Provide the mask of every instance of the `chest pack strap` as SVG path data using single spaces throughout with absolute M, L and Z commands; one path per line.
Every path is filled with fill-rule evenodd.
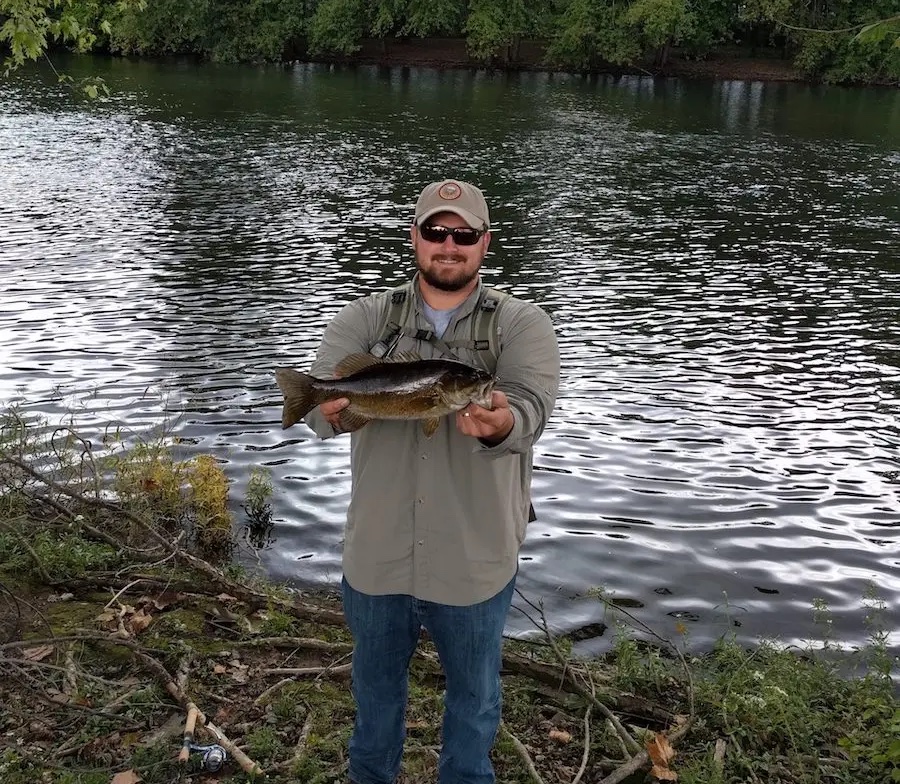
M 472 326 L 472 338 L 465 340 L 460 339 L 445 341 L 435 335 L 433 331 L 406 326 L 414 300 L 413 283 L 410 281 L 392 290 L 389 313 L 379 339 L 369 352 L 378 358 L 390 356 L 403 336 L 430 343 L 444 353 L 457 358 L 456 350 L 466 348 L 481 352 L 491 365 L 495 364 L 499 351 L 499 331 L 497 327 L 497 314 L 500 306 L 508 294 L 492 288 L 485 288 L 475 309 Z

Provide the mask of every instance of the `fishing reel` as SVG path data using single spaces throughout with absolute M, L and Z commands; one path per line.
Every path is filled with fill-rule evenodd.
M 227 760 L 227 752 L 220 744 L 200 744 L 190 743 L 187 747 L 190 752 L 202 753 L 201 762 L 202 769 L 206 772 L 214 773 L 220 770 L 224 765 Z

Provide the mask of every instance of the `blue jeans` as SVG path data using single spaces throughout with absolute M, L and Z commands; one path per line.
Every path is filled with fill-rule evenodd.
M 342 579 L 344 614 L 353 637 L 352 686 L 357 712 L 349 749 L 349 778 L 356 784 L 393 784 L 399 772 L 406 730 L 406 705 L 408 689 L 408 665 L 417 645 L 422 626 L 428 631 L 438 652 L 446 682 L 441 753 L 439 765 L 439 784 L 493 784 L 495 780 L 490 755 L 501 717 L 501 693 L 500 674 L 503 630 L 514 590 L 515 576 L 500 593 L 478 604 L 467 606 L 442 605 L 399 594 L 376 596 L 360 593 Z

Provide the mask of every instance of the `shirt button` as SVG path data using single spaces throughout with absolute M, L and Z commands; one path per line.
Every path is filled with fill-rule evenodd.
M 427 455 L 424 454 L 420 456 L 422 460 L 427 460 Z
M 425 543 L 424 542 L 423 540 L 419 540 L 417 544 L 420 546 L 421 546 Z

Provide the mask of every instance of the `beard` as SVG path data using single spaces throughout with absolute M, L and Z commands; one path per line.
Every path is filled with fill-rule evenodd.
M 438 290 L 449 292 L 454 292 L 462 290 L 474 280 L 478 274 L 478 266 L 474 269 L 467 269 L 465 257 L 450 255 L 432 256 L 431 263 L 427 267 L 417 260 L 416 265 L 421 276 L 427 284 Z M 453 265 L 445 266 L 440 263 L 445 259 L 453 261 Z

